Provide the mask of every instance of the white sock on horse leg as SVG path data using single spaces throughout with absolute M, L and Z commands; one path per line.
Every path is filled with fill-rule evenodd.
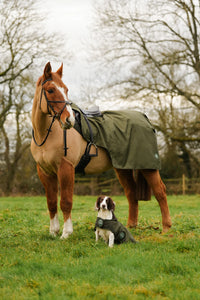
M 73 233 L 73 227 L 71 218 L 70 217 L 67 219 L 68 220 L 64 222 L 63 231 L 61 238 L 62 239 L 68 238 L 69 235 Z
M 56 236 L 59 232 L 60 228 L 58 217 L 58 216 L 57 212 L 54 217 L 55 218 L 50 219 L 50 233 L 52 236 Z

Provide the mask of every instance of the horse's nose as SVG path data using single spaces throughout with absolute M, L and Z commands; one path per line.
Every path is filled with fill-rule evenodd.
M 65 119 L 65 123 L 69 126 L 71 126 L 71 123 L 68 117 Z
M 73 114 L 69 114 L 71 115 L 65 116 L 65 126 L 69 128 L 73 127 L 75 123 L 75 119 Z

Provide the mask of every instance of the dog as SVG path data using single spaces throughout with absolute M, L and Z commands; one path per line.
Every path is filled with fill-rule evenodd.
M 96 243 L 99 239 L 99 237 L 102 237 L 104 241 L 108 244 L 108 246 L 112 248 L 114 244 L 120 244 L 125 242 L 129 242 L 136 243 L 135 239 L 133 237 L 126 227 L 125 227 L 119 222 L 114 214 L 115 207 L 115 203 L 114 202 L 110 197 L 106 196 L 101 196 L 97 198 L 97 199 L 95 207 L 98 212 L 97 218 L 96 220 L 95 227 Z

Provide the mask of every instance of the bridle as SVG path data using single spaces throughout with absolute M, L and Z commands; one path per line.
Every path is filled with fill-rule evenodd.
M 50 108 L 52 110 L 54 114 L 53 117 L 54 118 L 60 119 L 60 117 L 66 106 L 67 105 L 71 105 L 72 103 L 72 102 L 65 100 L 49 100 L 46 94 L 46 92 L 44 88 L 43 87 L 44 84 L 49 81 L 52 81 L 52 79 L 50 78 L 42 82 L 42 87 L 40 97 L 40 108 L 41 110 L 41 105 L 42 95 L 44 94 L 45 99 L 47 103 L 47 106 L 48 112 L 51 116 Z M 64 105 L 62 109 L 58 112 L 56 112 L 51 104 L 52 103 L 64 103 Z
M 42 87 L 40 97 L 40 102 L 39 106 L 41 110 L 41 108 L 42 94 L 43 96 L 43 93 L 47 103 L 48 112 L 52 119 L 51 123 L 47 131 L 46 137 L 44 139 L 41 144 L 38 144 L 35 138 L 34 134 L 34 130 L 32 128 L 32 135 L 34 142 L 36 146 L 40 147 L 45 144 L 46 141 L 51 131 L 52 126 L 55 120 L 57 119 L 59 120 L 62 113 L 67 105 L 71 105 L 72 103 L 73 102 L 62 100 L 64 101 L 56 100 L 49 100 L 43 87 L 43 86 L 47 81 L 51 81 L 52 79 L 50 78 L 42 82 Z M 98 156 L 98 149 L 95 143 L 94 144 L 94 139 L 92 129 L 90 124 L 87 118 L 87 115 L 79 108 L 88 126 L 90 134 L 90 140 L 87 144 L 85 151 L 86 152 L 82 155 L 81 159 L 75 169 L 77 173 L 78 172 L 84 172 L 81 170 L 85 169 L 85 168 L 90 161 L 91 157 L 95 157 Z M 66 129 L 63 129 L 63 136 L 64 152 L 64 156 L 67 156 L 67 136 Z M 64 105 L 60 111 L 59 112 L 55 111 L 51 103 L 63 103 Z M 92 146 L 96 147 L 95 148 L 95 154 L 90 154 L 90 151 Z M 50 109 L 55 114 L 51 115 Z
M 66 105 L 71 105 L 72 103 L 72 102 L 64 100 L 49 100 L 46 94 L 46 92 L 43 86 L 47 81 L 52 81 L 52 77 L 48 79 L 44 80 L 41 85 L 42 87 L 40 97 L 40 102 L 39 106 L 41 111 L 41 107 L 42 95 L 44 94 L 45 99 L 47 103 L 47 107 L 49 115 L 53 118 L 52 119 L 51 123 L 48 129 L 47 130 L 47 134 L 41 144 L 38 144 L 35 138 L 34 134 L 34 130 L 32 128 L 32 136 L 35 143 L 38 147 L 40 147 L 45 144 L 46 141 L 51 131 L 52 126 L 54 122 L 56 119 L 60 120 L 60 117 L 66 107 Z M 67 143 L 66 139 L 67 137 L 66 133 L 66 129 L 63 129 L 64 150 L 64 154 L 66 157 L 67 153 Z M 62 108 L 59 112 L 55 111 L 51 103 L 62 103 L 64 104 Z M 50 108 L 53 113 L 53 116 L 50 111 L 50 110 Z

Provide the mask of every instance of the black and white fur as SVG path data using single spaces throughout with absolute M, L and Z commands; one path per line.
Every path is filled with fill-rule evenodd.
M 113 212 L 115 209 L 115 204 L 113 200 L 109 197 L 105 196 L 99 196 L 96 202 L 96 210 L 98 210 L 98 213 L 97 217 L 99 217 L 105 220 L 111 220 L 113 217 Z M 102 229 L 98 227 L 97 227 L 95 232 L 96 238 L 96 242 L 98 241 L 99 237 L 102 237 L 105 242 L 109 244 L 108 245 L 109 247 L 113 247 L 114 243 L 114 234 L 110 231 L 106 229 Z

